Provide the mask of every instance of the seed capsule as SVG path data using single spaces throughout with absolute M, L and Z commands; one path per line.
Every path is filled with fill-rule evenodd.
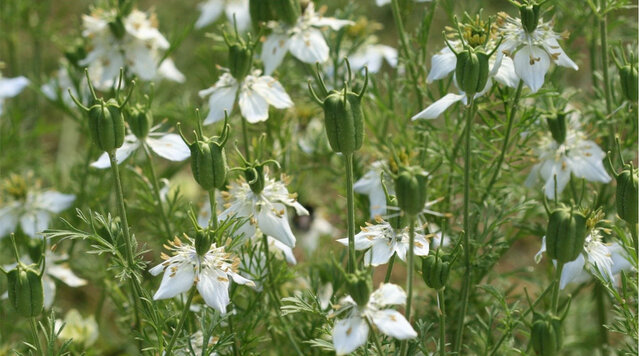
M 555 141 L 559 144 L 563 144 L 565 141 L 567 132 L 566 119 L 566 113 L 558 113 L 552 116 L 548 116 L 547 119 L 548 127 Z
M 561 206 L 550 213 L 546 236 L 546 246 L 548 255 L 553 259 L 561 263 L 567 263 L 575 260 L 583 250 L 587 233 L 586 218 L 582 213 L 572 208 Z
M 531 337 L 530 342 L 532 347 L 537 355 L 546 356 L 556 356 L 561 348 L 562 340 L 560 320 L 556 317 L 550 316 L 544 316 L 538 313 L 535 313 L 533 322 L 531 328 Z
M 434 255 L 432 254 L 423 259 L 422 266 L 422 277 L 426 285 L 434 289 L 438 290 L 442 288 L 446 285 L 448 279 L 450 268 L 449 262 L 445 261 L 438 254 Z
M 44 304 L 43 293 L 43 287 L 41 277 L 35 270 L 36 265 L 25 266 L 19 263 L 17 267 L 7 273 L 8 281 L 8 294 L 12 305 L 20 315 L 27 317 L 34 317 L 40 315 L 43 309 Z
M 521 22 L 523 27 L 527 33 L 533 33 L 537 27 L 539 22 L 540 5 L 535 4 L 533 5 L 529 4 L 527 5 L 523 5 L 519 6 L 519 9 L 521 18 Z
M 489 76 L 489 55 L 471 48 L 467 46 L 464 50 L 456 54 L 456 78 L 459 88 L 469 96 L 482 91 L 485 87 Z
M 359 270 L 354 273 L 346 275 L 346 282 L 348 293 L 359 306 L 364 306 L 368 303 L 369 299 L 372 289 L 372 284 L 371 279 L 366 270 Z
M 638 71 L 637 67 L 631 64 L 627 64 L 620 67 L 619 70 L 620 81 L 623 93 L 627 100 L 634 102 L 638 102 Z
M 125 110 L 127 123 L 129 124 L 129 127 L 136 137 L 142 139 L 146 138 L 153 124 L 153 116 L 151 111 L 143 105 L 138 104 L 133 107 L 129 107 L 126 111 Z
M 269 1 L 274 13 L 278 19 L 290 25 L 294 25 L 297 21 L 301 14 L 301 6 L 299 0 L 269 0 Z
M 622 172 L 616 176 L 617 187 L 616 190 L 616 206 L 618 215 L 628 223 L 634 225 L 638 223 L 638 169 L 634 169 L 631 164 L 627 164 Z
M 208 229 L 197 229 L 195 236 L 195 245 L 196 251 L 199 256 L 204 256 L 209 250 L 211 246 L 213 239 L 212 232 Z
M 410 215 L 416 215 L 422 212 L 425 206 L 427 199 L 427 185 L 428 173 L 424 171 L 421 167 L 413 166 L 406 167 L 402 166 L 399 169 L 399 173 L 395 178 L 395 189 L 398 205 L 403 212 Z
M 258 30 L 262 23 L 263 24 L 276 19 L 273 13 L 271 5 L 271 1 L 259 0 L 250 0 L 249 3 L 250 16 L 253 24 L 254 29 Z

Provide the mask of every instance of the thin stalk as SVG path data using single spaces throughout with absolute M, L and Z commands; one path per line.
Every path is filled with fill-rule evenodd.
M 438 298 L 438 303 L 440 311 L 439 332 L 440 344 L 439 348 L 441 356 L 446 356 L 446 345 L 445 328 L 446 318 L 444 288 L 441 288 L 438 292 L 437 296 Z
M 243 141 L 244 149 L 247 161 L 251 160 L 249 148 L 249 138 L 247 125 L 244 119 L 245 118 L 241 118 L 242 125 L 242 129 Z
M 366 321 L 373 339 L 379 356 L 383 356 L 387 355 L 383 352 L 382 348 L 381 343 L 378 336 L 369 319 L 368 318 L 364 318 Z
M 596 308 L 599 334 L 600 338 L 600 343 L 601 355 L 606 355 L 606 346 L 608 343 L 608 330 L 606 326 L 607 322 L 607 317 L 605 301 L 604 295 L 605 291 L 603 286 L 600 283 L 596 282 L 594 288 L 594 295 L 596 303 Z
M 467 129 L 465 133 L 464 144 L 465 148 L 464 159 L 464 201 L 463 205 L 464 227 L 463 246 L 465 271 L 462 288 L 461 299 L 461 309 L 458 318 L 456 335 L 454 345 L 454 353 L 459 355 L 461 350 L 464 330 L 464 322 L 467 312 L 470 295 L 471 281 L 471 277 L 470 238 L 470 230 L 471 226 L 469 209 L 470 197 L 470 147 L 472 123 L 475 107 L 473 96 L 469 95 L 468 99 L 469 105 L 467 109 L 466 125 Z
M 37 330 L 36 321 L 35 322 L 35 317 L 30 317 L 29 319 L 32 336 L 34 340 L 33 341 L 37 351 L 37 354 L 42 355 L 44 354 L 41 348 L 41 345 Z
M 389 261 L 385 277 L 384 283 L 388 283 L 390 279 L 394 264 L 396 256 L 395 252 L 391 257 Z
M 418 83 L 417 75 L 415 71 L 414 64 L 410 57 L 409 42 L 407 38 L 400 12 L 398 0 L 392 0 L 392 11 L 394 19 L 400 40 L 403 54 L 404 55 L 411 79 L 413 83 L 417 101 L 418 109 L 423 108 L 423 100 Z
M 408 322 L 411 323 L 411 311 L 413 290 L 414 262 L 415 228 L 415 216 L 411 215 L 409 218 L 409 244 L 407 262 L 407 297 L 405 311 L 405 316 Z M 401 348 L 401 355 L 407 355 L 408 349 L 408 340 L 403 340 Z
M 209 197 L 211 212 L 211 217 L 208 225 L 214 229 L 217 229 L 218 225 L 217 216 L 217 204 L 215 196 L 215 187 L 208 192 L 209 193 Z
M 171 352 L 174 346 L 178 336 L 181 333 L 189 311 L 191 303 L 197 289 L 192 287 L 185 304 L 180 318 L 177 326 L 174 332 L 166 349 L 164 354 L 171 355 Z
M 164 208 L 163 205 L 160 193 L 158 178 L 155 168 L 152 161 L 152 157 L 148 145 L 145 143 L 142 144 L 145 153 L 151 175 L 152 181 L 152 185 L 156 200 L 158 205 L 158 209 L 162 218 L 165 230 L 166 230 L 167 238 L 172 238 L 172 233 L 169 220 Z
M 349 154 L 345 154 L 345 166 L 347 181 L 347 213 L 348 235 L 348 264 L 347 268 L 349 273 L 354 273 L 356 269 L 355 242 L 355 226 L 354 197 L 353 186 L 354 182 L 353 175 L 353 153 Z
M 559 302 L 560 279 L 561 279 L 562 270 L 564 266 L 564 263 L 558 263 L 555 273 L 554 284 L 552 298 L 552 313 L 557 314 Z
M 503 141 L 501 152 L 498 159 L 494 172 L 486 189 L 480 201 L 484 201 L 490 192 L 497 179 L 499 173 L 502 165 L 509 142 L 511 132 L 516 111 L 517 111 L 519 101 L 524 81 L 520 80 L 510 109 L 509 114 L 506 132 Z
M 599 23 L 601 47 L 600 50 L 602 65 L 603 81 L 607 114 L 607 116 L 611 114 L 613 109 L 612 98 L 609 75 L 609 56 L 607 38 L 607 20 L 604 6 L 607 2 L 600 0 L 600 6 L 601 14 L 599 14 Z M 615 126 L 609 119 L 609 146 L 613 152 L 615 148 Z
M 628 224 L 628 226 L 631 232 L 632 238 L 634 244 L 634 248 L 635 248 L 637 252 L 638 248 L 638 242 L 639 244 L 638 237 L 638 225 L 637 223 L 635 224 Z

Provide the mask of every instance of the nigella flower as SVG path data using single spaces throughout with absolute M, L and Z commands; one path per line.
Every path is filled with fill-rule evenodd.
M 29 84 L 29 80 L 23 76 L 12 78 L 3 78 L 0 72 L 0 115 L 3 111 L 3 104 L 5 99 L 13 97 L 17 95 Z
M 513 18 L 502 12 L 498 14 L 500 33 L 505 38 L 497 52 L 497 62 L 503 59 L 503 55 L 513 56 L 513 63 L 516 74 L 533 92 L 537 92 L 544 83 L 544 78 L 552 61 L 557 65 L 578 70 L 578 66 L 567 56 L 558 43 L 558 39 L 567 37 L 567 34 L 559 34 L 553 31 L 551 23 L 539 20 L 537 27 L 531 32 L 526 31 L 520 19 Z
M 208 0 L 197 5 L 202 13 L 195 24 L 195 28 L 202 28 L 216 21 L 220 15 L 224 12 L 229 22 L 236 25 L 239 31 L 244 31 L 249 28 L 251 21 L 249 6 L 249 0 Z
M 78 287 L 86 285 L 87 281 L 75 275 L 68 265 L 63 262 L 68 260 L 69 256 L 65 254 L 56 254 L 48 249 L 45 253 L 45 266 L 42 278 L 44 307 L 48 310 L 52 306 L 55 298 L 56 290 L 56 285 L 55 280 L 58 280 L 64 283 L 70 287 Z M 33 262 L 29 256 L 24 256 L 21 260 L 26 265 L 32 264 Z M 13 269 L 17 266 L 17 262 L 12 264 L 3 266 L 4 269 L 8 271 Z M 3 298 L 7 298 L 8 294 L 4 293 Z
M 169 244 L 174 256 L 169 256 L 163 253 L 162 258 L 166 261 L 148 270 L 154 277 L 164 271 L 163 279 L 157 291 L 154 295 L 154 300 L 172 298 L 179 294 L 190 290 L 194 284 L 207 305 L 217 310 L 222 314 L 226 314 L 226 308 L 230 301 L 229 292 L 230 279 L 241 285 L 255 286 L 254 282 L 245 278 L 238 274 L 239 258 L 225 251 L 224 246 L 218 247 L 213 243 L 205 254 L 201 256 L 196 252 L 193 239 L 185 236 L 188 241 L 186 245 L 177 237 Z
M 267 75 L 262 76 L 260 70 L 254 70 L 252 74 L 246 76 L 240 83 L 228 72 L 222 74 L 218 80 L 212 87 L 199 91 L 199 95 L 203 98 L 209 96 L 209 113 L 203 123 L 205 125 L 214 123 L 224 119 L 226 110 L 229 114 L 232 110 L 237 97 L 242 116 L 250 123 L 255 123 L 267 120 L 269 105 L 273 106 L 279 109 L 284 109 L 294 106 L 292 101 L 280 83 L 272 77 Z
M 390 177 L 384 170 L 386 165 L 384 161 L 376 161 L 371 164 L 370 170 L 365 173 L 366 174 L 354 183 L 354 190 L 356 193 L 368 195 L 369 201 L 370 215 L 372 219 L 378 216 L 384 216 L 387 212 L 387 200 L 381 179 L 382 176 L 389 195 L 394 195 L 394 184 Z
M 357 71 L 365 67 L 365 65 L 370 73 L 377 73 L 380 69 L 384 59 L 392 68 L 397 66 L 398 53 L 396 49 L 386 45 L 374 43 L 375 44 L 367 44 L 363 45 L 353 54 L 349 56 L 349 60 L 352 70 Z
M 611 243 L 602 243 L 602 228 L 594 228 L 587 236 L 585 240 L 583 252 L 574 261 L 566 263 L 563 267 L 560 279 L 560 289 L 564 289 L 571 282 L 580 283 L 587 281 L 591 274 L 599 274 L 608 282 L 615 283 L 615 275 L 624 270 L 631 270 L 632 266 L 626 257 L 626 253 L 622 247 L 617 242 Z M 542 253 L 546 252 L 546 237 L 543 237 L 541 249 L 535 256 L 536 264 L 542 259 Z M 556 265 L 555 259 L 553 264 Z
M 125 136 L 123 145 L 117 149 L 115 154 L 117 163 L 120 164 L 135 152 L 142 144 L 146 145 L 159 156 L 171 161 L 182 161 L 190 157 L 190 150 L 178 134 L 156 132 L 161 125 L 160 124 L 153 127 L 145 138 L 139 138 L 133 134 L 129 134 Z M 94 162 L 90 166 L 100 169 L 105 169 L 110 167 L 109 155 L 105 152 Z
M 366 227 L 361 227 L 361 231 L 355 235 L 355 249 L 359 251 L 366 250 L 364 257 L 364 262 L 366 266 L 378 266 L 387 263 L 392 256 L 396 253 L 401 260 L 405 261 L 407 252 L 409 247 L 409 228 L 396 229 L 381 218 L 377 216 L 375 225 L 367 223 Z M 416 232 L 414 238 L 414 254 L 418 256 L 427 256 L 429 252 L 429 243 L 422 234 Z M 348 238 L 338 239 L 337 241 L 348 247 Z
M 265 67 L 265 72 L 268 76 L 279 66 L 287 52 L 289 52 L 301 61 L 307 63 L 325 62 L 329 57 L 329 48 L 319 28 L 327 26 L 334 30 L 338 30 L 344 26 L 353 24 L 353 22 L 348 20 L 341 20 L 329 17 L 323 17 L 316 13 L 313 2 L 309 2 L 303 13 L 298 19 L 294 25 L 289 25 L 271 21 L 267 25 L 272 31 L 263 44 L 261 58 Z
M 392 309 L 384 309 L 388 305 L 405 305 L 406 295 L 402 288 L 394 284 L 381 284 L 379 288 L 370 295 L 368 303 L 360 308 L 350 296 L 341 299 L 334 315 L 347 314 L 346 318 L 336 321 L 333 330 L 333 344 L 338 355 L 349 354 L 366 343 L 370 329 L 368 322 L 375 326 L 381 332 L 396 339 L 403 340 L 414 338 L 418 335 L 402 314 Z
M 289 224 L 287 207 L 293 207 L 298 215 L 308 215 L 308 211 L 296 200 L 296 194 L 289 194 L 284 182 L 275 180 L 265 175 L 264 189 L 259 193 L 254 192 L 246 181 L 242 179 L 237 183 L 230 186 L 229 191 L 222 193 L 227 201 L 226 208 L 218 217 L 222 221 L 229 217 L 245 218 L 249 219 L 237 232 L 237 236 L 241 235 L 245 238 L 252 238 L 256 233 L 256 229 L 260 229 L 261 232 L 276 239 L 292 249 L 295 245 L 296 239 Z
M 25 185 L 20 191 L 10 190 L 15 199 L 6 203 L 0 210 L 0 238 L 16 231 L 19 225 L 25 235 L 32 237 L 48 228 L 52 217 L 69 208 L 75 199 L 75 195 L 69 194 L 65 194 L 52 190 L 45 191 L 31 190 L 27 191 Z
M 545 181 L 544 192 L 548 198 L 553 198 L 556 191 L 559 195 L 563 191 L 570 179 L 572 174 L 577 178 L 581 178 L 595 182 L 608 183 L 611 179 L 604 167 L 602 161 L 606 155 L 594 141 L 587 140 L 586 136 L 580 129 L 577 113 L 568 115 L 566 137 L 563 142 L 559 143 L 548 133 L 542 136 L 535 151 L 538 162 L 534 166 L 526 181 L 526 185 L 531 186 L 541 180 Z
M 120 72 L 120 68 L 124 68 L 143 80 L 152 80 L 161 77 L 180 82 L 184 82 L 184 76 L 176 69 L 172 59 L 163 59 L 164 53 L 171 46 L 164 36 L 158 30 L 155 15 L 148 15 L 142 11 L 134 10 L 119 22 L 114 10 L 109 11 L 99 9 L 92 12 L 91 16 L 83 15 L 83 36 L 89 39 L 91 49 L 86 58 L 79 62 L 80 65 L 87 66 L 97 88 L 104 89 L 113 86 Z

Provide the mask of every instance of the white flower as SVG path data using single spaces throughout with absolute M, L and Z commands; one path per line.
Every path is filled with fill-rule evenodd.
M 61 340 L 63 341 L 71 339 L 75 343 L 83 346 L 87 348 L 91 346 L 97 341 L 99 334 L 99 329 L 93 314 L 84 319 L 81 314 L 75 309 L 70 309 L 66 314 L 64 320 L 59 319 L 55 320 L 55 330 L 59 330 L 62 329 L 57 336 Z
M 13 97 L 19 94 L 29 83 L 28 79 L 22 76 L 17 77 L 13 78 L 3 78 L 0 73 L 0 115 L 3 111 L 3 107 L 4 99 Z
M 376 5 L 379 6 L 383 6 L 391 3 L 392 0 L 376 0 Z M 432 0 L 413 0 L 416 2 L 429 2 Z
M 588 281 L 590 275 L 587 271 L 593 274 L 599 273 L 605 280 L 615 284 L 615 275 L 624 270 L 631 270 L 632 266 L 626 257 L 626 253 L 622 247 L 616 242 L 607 244 L 603 243 L 600 229 L 596 228 L 591 231 L 585 240 L 583 252 L 573 261 L 564 264 L 561 275 L 560 282 L 560 289 L 564 289 L 569 283 L 580 283 Z M 542 253 L 546 251 L 546 235 L 542 240 L 542 245 L 540 250 L 535 256 L 536 264 L 542 259 Z M 557 266 L 557 262 L 553 260 L 553 264 Z
M 218 80 L 212 87 L 199 91 L 199 95 L 203 98 L 209 96 L 209 113 L 203 123 L 205 125 L 214 123 L 224 119 L 224 112 L 231 113 L 237 97 L 239 107 L 242 115 L 248 122 L 253 123 L 268 120 L 269 105 L 282 109 L 292 107 L 293 103 L 281 84 L 275 79 L 269 75 L 261 76 L 260 70 L 255 70 L 251 75 L 247 75 L 240 84 L 230 73 L 223 73 Z
M 60 67 L 50 79 L 49 81 L 41 86 L 41 91 L 49 100 L 54 101 L 60 100 L 68 106 L 74 105 L 72 99 L 69 93 L 69 89 L 72 95 L 77 98 L 86 98 L 89 94 L 89 88 L 85 77 L 80 78 L 80 84 L 82 95 L 79 95 L 77 91 L 74 83 L 69 75 L 69 71 L 65 62 Z
M 238 258 L 226 252 L 224 247 L 217 247 L 214 242 L 208 251 L 202 256 L 197 255 L 193 239 L 187 237 L 189 244 L 184 244 L 177 237 L 169 243 L 174 255 L 170 257 L 163 253 L 162 258 L 166 261 L 148 270 L 154 277 L 164 271 L 163 279 L 157 291 L 154 295 L 154 300 L 171 298 L 179 294 L 190 290 L 194 284 L 207 305 L 217 310 L 222 314 L 226 314 L 226 308 L 230 301 L 229 294 L 230 277 L 235 283 L 254 287 L 254 282 L 243 277 L 238 274 L 238 266 L 240 262 Z
M 64 254 L 58 255 L 48 249 L 45 253 L 45 266 L 42 278 L 43 288 L 43 297 L 45 309 L 49 309 L 53 304 L 56 292 L 56 286 L 55 281 L 56 279 L 61 281 L 70 287 L 78 287 L 86 285 L 87 281 L 75 275 L 73 272 L 64 261 L 68 260 L 68 255 Z M 22 256 L 21 261 L 27 265 L 34 263 L 29 256 Z M 14 269 L 17 265 L 17 263 L 2 266 L 6 271 Z M 9 294 L 5 293 L 1 298 L 7 298 Z
M 382 284 L 371 295 L 367 304 L 363 307 L 359 307 L 350 296 L 343 298 L 335 314 L 346 314 L 347 318 L 336 321 L 333 330 L 333 344 L 338 355 L 349 354 L 367 342 L 369 328 L 367 321 L 376 327 L 381 332 L 396 339 L 403 340 L 414 338 L 418 335 L 402 314 L 392 309 L 383 309 L 387 305 L 405 305 L 406 295 L 402 288 L 394 284 Z
M 134 9 L 123 21 L 124 32 L 121 38 L 115 36 L 109 24 L 115 16 L 115 11 L 96 10 L 89 16 L 83 15 L 83 36 L 89 39 L 91 45 L 91 49 L 86 58 L 80 61 L 80 65 L 87 65 L 94 85 L 100 89 L 105 89 L 114 85 L 119 74 L 120 68 L 125 68 L 133 74 L 144 80 L 152 80 L 161 77 L 180 82 L 184 81 L 184 77 L 176 68 L 171 59 L 166 59 L 161 63 L 165 51 L 169 48 L 170 44 L 157 28 L 157 20 L 153 14 L 149 16 L 145 13 Z
M 489 67 L 491 69 L 487 83 L 484 89 L 474 95 L 474 99 L 484 95 L 492 86 L 494 80 L 504 85 L 515 88 L 518 84 L 518 78 L 515 72 L 513 61 L 507 57 L 498 60 L 495 54 L 489 58 Z M 445 78 L 451 73 L 455 71 L 457 60 L 455 53 L 447 46 L 432 57 L 431 62 L 432 66 L 427 78 L 428 83 Z M 450 93 L 435 102 L 419 113 L 413 116 L 411 120 L 424 119 L 434 119 L 438 117 L 452 105 L 460 101 L 466 105 L 467 103 L 467 94 L 460 90 L 458 94 Z M 463 49 L 462 41 L 451 41 L 449 42 L 457 51 Z M 453 82 L 457 87 L 457 82 L 454 73 L 454 78 Z M 486 47 L 491 48 L 493 42 L 491 41 Z
M 402 229 L 396 230 L 387 222 L 378 217 L 375 225 L 369 224 L 365 227 L 361 227 L 361 232 L 355 235 L 355 249 L 359 251 L 367 250 L 364 257 L 364 262 L 366 266 L 378 266 L 387 263 L 392 256 L 396 253 L 401 260 L 406 261 L 406 255 L 409 248 L 409 243 L 410 239 L 408 227 Z M 414 254 L 418 256 L 427 256 L 429 252 L 429 243 L 422 234 L 416 232 L 414 238 Z M 338 239 L 337 241 L 348 247 L 348 238 Z
M 334 19 L 336 18 L 323 17 L 316 13 L 313 2 L 309 2 L 304 12 L 293 26 L 276 22 L 271 22 L 266 25 L 272 29 L 272 33 L 268 36 L 263 44 L 261 58 L 265 67 L 265 74 L 269 75 L 279 66 L 287 52 L 289 52 L 301 61 L 307 63 L 325 62 L 329 57 L 329 48 L 319 28 L 327 26 L 334 30 L 337 30 L 344 26 L 353 24 L 353 21 Z
M 229 22 L 233 24 L 235 19 L 235 23 L 239 31 L 245 31 L 251 25 L 251 21 L 249 9 L 249 0 L 208 0 L 197 5 L 202 13 L 195 24 L 196 29 L 202 28 L 216 21 L 220 15 L 224 12 Z
M 542 136 L 539 144 L 535 151 L 539 163 L 534 165 L 526 181 L 526 186 L 531 186 L 537 183 L 540 179 L 545 182 L 544 191 L 548 198 L 553 198 L 557 183 L 557 193 L 559 194 L 563 191 L 570 179 L 572 174 L 576 177 L 595 182 L 608 183 L 611 179 L 604 167 L 602 161 L 606 155 L 595 142 L 586 139 L 585 135 L 580 129 L 580 125 L 578 121 L 578 115 L 574 114 L 568 117 L 566 138 L 563 144 L 557 143 L 552 137 L 550 133 L 546 133 Z
M 370 73 L 377 73 L 380 69 L 382 65 L 383 59 L 392 67 L 396 68 L 397 64 L 398 54 L 396 49 L 387 45 L 377 44 L 362 45 L 354 54 L 349 56 L 349 60 L 352 70 L 357 71 L 365 67 L 365 65 Z
M 504 54 L 513 57 L 515 72 L 533 92 L 537 92 L 544 83 L 544 78 L 552 61 L 558 65 L 578 70 L 578 66 L 567 56 L 558 43 L 558 39 L 567 38 L 567 34 L 559 34 L 553 31 L 551 23 L 544 23 L 541 18 L 537 27 L 532 33 L 528 33 L 523 27 L 520 19 L 515 19 L 504 13 L 499 13 L 500 34 L 505 38 L 497 51 L 498 61 L 502 60 Z
M 292 249 L 295 245 L 296 239 L 290 227 L 286 206 L 293 207 L 298 215 L 308 215 L 308 211 L 295 199 L 295 194 L 290 195 L 284 183 L 265 176 L 265 182 L 263 191 L 259 193 L 254 193 L 245 181 L 230 185 L 229 192 L 222 193 L 227 201 L 227 208 L 218 217 L 222 221 L 228 217 L 247 218 L 248 220 L 236 233 L 246 238 L 252 238 L 256 233 L 256 228 L 259 228 L 261 232 L 276 239 Z
M 376 161 L 371 164 L 370 170 L 365 173 L 365 175 L 354 183 L 354 190 L 356 193 L 368 195 L 369 201 L 370 215 L 372 219 L 378 216 L 384 216 L 387 212 L 387 200 L 381 180 L 381 176 L 383 177 L 385 185 L 389 194 L 391 195 L 395 194 L 394 189 L 394 185 L 390 176 L 384 172 L 385 162 L 383 161 Z
M 70 194 L 63 194 L 52 190 L 42 192 L 38 191 L 28 191 L 23 199 L 13 200 L 0 209 L 0 238 L 16 231 L 18 224 L 26 235 L 32 237 L 48 228 L 52 217 L 70 207 L 75 199 L 75 196 Z
M 117 149 L 115 154 L 117 163 L 120 164 L 130 156 L 143 144 L 147 145 L 151 150 L 161 157 L 171 161 L 182 161 L 190 157 L 190 152 L 189 148 L 184 142 L 179 135 L 155 132 L 161 125 L 157 125 L 150 130 L 147 137 L 141 140 L 133 134 L 129 134 L 125 136 L 123 145 Z M 105 151 L 95 162 L 91 163 L 91 166 L 100 169 L 105 169 L 110 167 L 110 160 L 108 155 Z

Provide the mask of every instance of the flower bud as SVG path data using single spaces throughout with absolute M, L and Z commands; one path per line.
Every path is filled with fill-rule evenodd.
M 566 113 L 559 113 L 547 117 L 548 127 L 555 141 L 559 144 L 563 144 L 565 141 L 567 132 L 566 119 Z
M 269 21 L 275 20 L 272 9 L 271 5 L 271 1 L 259 0 L 249 0 L 249 7 L 250 15 L 253 25 L 254 29 L 258 29 L 262 23 L 266 23 Z
M 346 274 L 346 284 L 348 293 L 359 306 L 364 306 L 368 303 L 369 299 L 372 289 L 372 284 L 371 279 L 368 272 L 363 270 L 359 270 L 354 273 L 350 274 Z
M 123 38 L 126 32 L 123 21 L 122 17 L 118 14 L 113 20 L 108 23 L 108 25 L 111 31 L 116 38 L 121 39 Z
M 634 225 L 638 223 L 638 169 L 634 169 L 631 164 L 627 164 L 622 172 L 616 176 L 617 185 L 616 192 L 616 206 L 618 215 L 628 223 Z
M 438 254 L 434 255 L 432 254 L 423 259 L 422 266 L 422 277 L 426 285 L 434 289 L 438 290 L 442 288 L 446 285 L 448 279 L 450 268 L 449 262 L 445 261 Z
M 399 169 L 399 173 L 395 179 L 395 189 L 398 205 L 403 212 L 410 215 L 416 215 L 422 212 L 425 206 L 427 199 L 427 182 L 428 174 L 421 167 L 413 166 L 406 167 L 402 166 Z
M 456 54 L 456 78 L 459 88 L 468 95 L 472 95 L 481 91 L 485 88 L 489 75 L 489 55 L 479 51 L 477 51 L 468 46 L 464 50 Z
M 586 219 L 585 215 L 575 209 L 564 206 L 561 206 L 553 211 L 550 215 L 546 235 L 546 246 L 548 255 L 560 263 L 567 263 L 575 260 L 583 250 L 587 232 Z
M 528 4 L 519 6 L 519 9 L 521 18 L 521 22 L 523 27 L 527 33 L 533 33 L 537 27 L 539 22 L 540 5 L 536 4 Z
M 124 141 L 125 131 L 124 118 L 117 103 L 114 99 L 110 99 L 105 103 L 103 99 L 98 99 L 100 101 L 89 109 L 89 127 L 91 136 L 93 141 L 102 151 L 109 152 L 121 147 Z
M 19 262 L 17 267 L 7 273 L 8 281 L 8 293 L 10 301 L 12 305 L 20 315 L 27 317 L 33 317 L 37 316 L 42 312 L 44 304 L 43 293 L 43 286 L 40 274 L 35 271 L 36 265 L 25 266 Z
M 204 256 L 209 250 L 213 241 L 212 236 L 212 232 L 208 229 L 197 229 L 195 236 L 195 245 L 196 251 L 199 256 Z
M 211 138 L 204 137 L 201 132 L 196 134 L 196 140 L 193 142 L 189 142 L 182 133 L 178 124 L 179 131 L 182 138 L 189 148 L 191 153 L 191 169 L 195 180 L 204 190 L 210 190 L 215 188 L 219 189 L 223 188 L 226 180 L 226 175 L 228 170 L 224 146 L 228 138 L 229 126 L 225 118 L 225 125 L 220 136 L 215 136 Z
M 251 48 L 248 47 L 242 43 L 234 43 L 229 46 L 229 50 L 228 54 L 229 64 L 230 71 L 233 77 L 239 81 L 245 78 L 251 69 L 253 56 Z
M 301 14 L 301 6 L 299 0 L 269 0 L 269 1 L 274 13 L 278 19 L 290 25 L 294 25 L 297 21 Z
M 153 124 L 153 117 L 152 113 L 145 105 L 138 104 L 133 107 L 129 107 L 125 112 L 126 116 L 126 120 L 129 125 L 129 127 L 136 137 L 142 139 L 146 138 Z
M 550 316 L 544 316 L 538 313 L 535 313 L 533 322 L 531 328 L 531 336 L 530 343 L 536 355 L 547 356 L 556 356 L 561 347 L 562 340 L 560 320 L 556 317 Z
M 620 67 L 619 70 L 620 81 L 623 93 L 627 100 L 634 102 L 638 102 L 638 71 L 637 67 L 631 64 L 627 64 Z

